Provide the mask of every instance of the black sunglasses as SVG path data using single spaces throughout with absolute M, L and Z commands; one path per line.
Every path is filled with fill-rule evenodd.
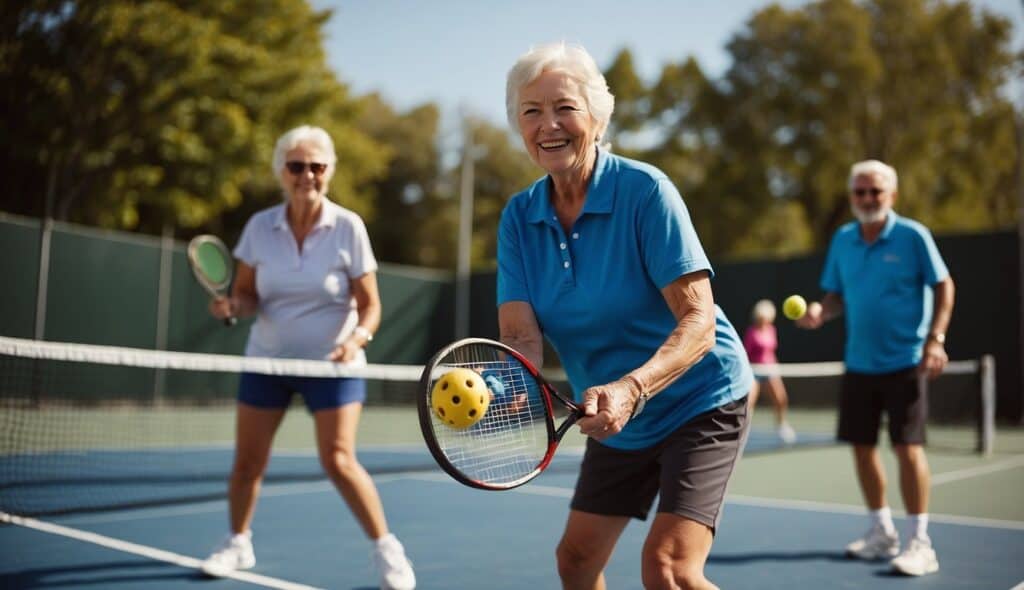
M 852 191 L 855 196 L 861 197 L 866 195 L 870 193 L 873 196 L 877 196 L 883 192 L 883 189 L 875 188 L 866 189 L 864 188 L 859 188 Z
M 308 165 L 310 171 L 316 176 L 320 176 L 325 173 L 328 164 L 322 163 L 308 163 L 297 161 L 290 161 L 285 164 L 288 171 L 293 175 L 299 175 L 303 173 Z

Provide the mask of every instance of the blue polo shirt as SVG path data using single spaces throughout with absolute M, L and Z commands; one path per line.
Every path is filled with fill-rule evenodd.
M 859 222 L 851 222 L 839 228 L 831 242 L 821 280 L 822 289 L 843 297 L 846 331 L 845 363 L 848 370 L 861 373 L 876 374 L 892 372 L 912 367 L 920 363 L 933 312 L 933 286 L 950 275 L 929 231 L 919 223 L 889 211 L 883 231 L 871 245 L 862 240 Z
M 681 276 L 700 271 L 713 273 L 680 194 L 664 173 L 653 167 L 599 150 L 583 210 L 567 235 L 558 221 L 550 201 L 550 180 L 546 176 L 512 198 L 503 211 L 499 232 L 497 302 L 524 301 L 531 305 L 543 332 L 560 357 L 578 401 L 584 389 L 616 380 L 649 360 L 678 324 L 660 290 Z M 739 337 L 721 310 L 716 306 L 716 342 L 713 350 L 675 382 L 652 398 L 639 416 L 603 443 L 616 448 L 635 449 L 650 447 L 695 416 L 747 395 L 753 378 Z

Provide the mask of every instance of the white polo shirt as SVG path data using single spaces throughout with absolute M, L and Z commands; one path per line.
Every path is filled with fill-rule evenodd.
M 323 198 L 320 218 L 305 240 L 301 253 L 287 221 L 285 203 L 261 211 L 249 218 L 233 256 L 254 268 L 259 302 L 259 314 L 251 329 L 245 355 L 323 360 L 337 344 L 346 340 L 358 323 L 356 304 L 350 290 L 350 280 L 378 269 L 364 222 L 357 214 Z M 349 364 L 366 365 L 365 353 Z

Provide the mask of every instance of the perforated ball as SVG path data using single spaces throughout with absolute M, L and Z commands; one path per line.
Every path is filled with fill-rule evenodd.
M 481 376 L 470 369 L 457 368 L 446 373 L 435 382 L 431 396 L 431 405 L 439 420 L 453 429 L 465 429 L 479 421 L 486 413 L 490 399 L 490 395 Z

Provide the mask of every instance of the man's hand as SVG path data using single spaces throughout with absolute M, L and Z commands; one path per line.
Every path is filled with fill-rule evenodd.
M 808 329 L 816 329 L 821 327 L 824 323 L 823 305 L 815 300 L 809 304 L 805 314 L 800 318 L 794 322 L 797 327 Z
M 933 379 L 941 374 L 948 363 L 948 355 L 945 350 L 944 345 L 929 338 L 924 346 L 922 359 L 918 367 L 918 373 L 925 375 L 930 379 Z

